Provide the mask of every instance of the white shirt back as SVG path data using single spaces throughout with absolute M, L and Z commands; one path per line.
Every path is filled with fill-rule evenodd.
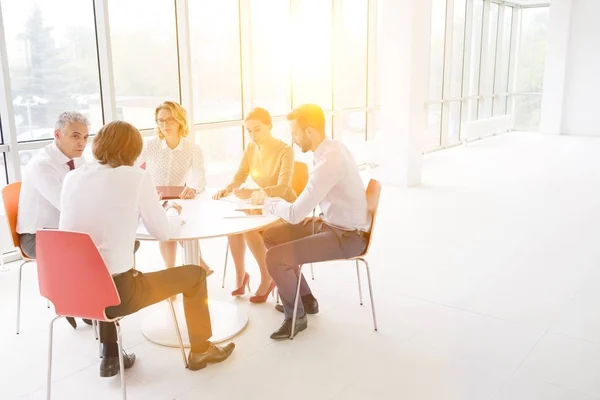
M 29 162 L 24 171 L 20 195 L 17 225 L 17 232 L 35 234 L 37 230 L 45 228 L 58 228 L 60 212 L 60 197 L 63 181 L 70 169 L 67 163 L 70 159 L 62 153 L 54 142 L 39 151 Z M 75 168 L 81 167 L 85 162 L 82 158 L 73 159 Z
M 61 199 L 60 229 L 81 232 L 89 234 L 100 252 L 111 274 L 123 273 L 133 267 L 133 252 L 138 222 L 141 217 L 148 232 L 157 239 L 164 241 L 175 235 L 180 226 L 180 219 L 175 216 L 168 216 L 160 204 L 157 192 L 149 173 L 137 167 L 122 166 L 115 168 L 94 162 L 70 173 L 64 181 Z
M 268 213 L 278 216 L 293 224 L 301 222 L 313 209 L 317 205 L 321 207 L 323 221 L 329 225 L 345 230 L 354 230 L 369 231 L 371 219 L 368 209 L 365 190 L 357 165 L 350 151 L 342 142 L 326 138 L 317 148 L 314 153 L 314 168 L 310 175 L 306 187 L 294 203 L 289 203 L 284 200 L 275 198 L 266 198 L 264 206 L 264 210 Z

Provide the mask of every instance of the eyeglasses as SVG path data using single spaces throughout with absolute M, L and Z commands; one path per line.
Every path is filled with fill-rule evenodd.
M 175 120 L 173 117 L 168 117 L 170 118 L 162 119 L 157 119 L 156 122 L 159 125 L 171 124 L 176 121 Z

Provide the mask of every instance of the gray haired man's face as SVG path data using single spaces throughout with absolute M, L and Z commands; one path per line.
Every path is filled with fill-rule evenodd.
M 89 130 L 86 125 L 78 122 L 71 122 L 65 127 L 63 132 L 56 130 L 55 135 L 56 143 L 60 150 L 70 159 L 82 156 L 89 137 Z

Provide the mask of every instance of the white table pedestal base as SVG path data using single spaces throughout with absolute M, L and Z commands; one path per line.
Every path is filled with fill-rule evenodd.
M 248 316 L 237 307 L 235 305 L 220 301 L 209 300 L 209 306 L 213 336 L 209 340 L 214 343 L 219 343 L 232 338 L 242 331 L 246 326 L 248 322 Z M 164 301 L 156 305 L 153 313 L 144 320 L 141 327 L 143 335 L 150 341 L 156 344 L 175 348 L 179 347 L 177 336 L 169 308 L 168 302 Z M 182 295 L 178 295 L 178 300 L 174 302 L 174 306 L 182 337 L 183 342 L 185 347 L 190 347 L 186 321 L 183 306 Z

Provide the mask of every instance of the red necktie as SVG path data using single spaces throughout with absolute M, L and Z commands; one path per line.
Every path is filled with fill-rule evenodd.
M 75 169 L 74 162 L 73 160 L 69 160 L 67 163 L 67 164 L 69 167 L 70 172 L 71 170 Z

